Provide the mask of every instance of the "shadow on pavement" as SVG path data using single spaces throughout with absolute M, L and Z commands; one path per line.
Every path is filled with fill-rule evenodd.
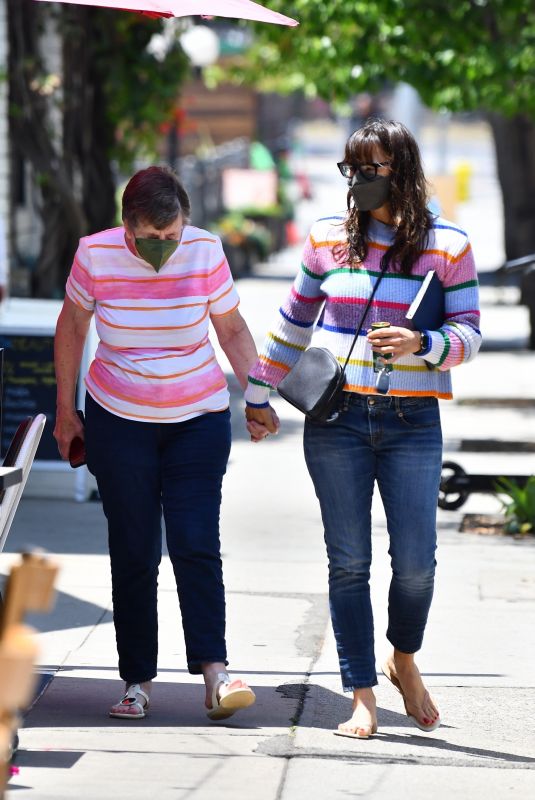
M 46 614 L 38 613 L 26 613 L 24 622 L 40 633 L 92 626 L 112 622 L 113 618 L 112 612 L 107 608 L 91 602 L 82 600 L 77 597 L 62 591 L 56 591 L 54 606 L 52 610 Z M 109 595 L 111 601 L 111 585 Z M 0 577 L 5 578 L 5 574 Z
M 349 718 L 351 711 L 351 700 L 318 685 L 284 684 L 278 687 L 253 687 L 257 696 L 256 705 L 227 720 L 213 723 L 206 718 L 204 707 L 203 683 L 183 683 L 157 682 L 154 687 L 150 712 L 146 718 L 137 721 L 123 722 L 107 717 L 108 706 L 117 700 L 123 684 L 102 679 L 69 678 L 58 675 L 44 695 L 25 720 L 25 728 L 100 728 L 104 736 L 106 729 L 126 731 L 174 727 L 178 736 L 183 728 L 209 728 L 211 735 L 218 736 L 218 730 L 259 731 L 271 728 L 289 728 L 295 725 L 303 730 L 310 728 L 333 730 L 339 720 Z M 437 736 L 440 730 L 431 735 L 420 733 L 403 713 L 399 713 L 380 707 L 378 711 L 379 727 L 408 728 L 407 734 L 392 732 L 381 733 L 366 744 L 366 754 L 360 750 L 353 755 L 360 759 L 406 763 L 411 760 L 421 763 L 419 754 L 415 750 L 410 757 L 400 755 L 398 750 L 390 754 L 373 752 L 374 742 L 390 742 L 394 745 L 404 744 L 437 750 L 447 758 L 454 754 L 501 762 L 505 765 L 521 764 L 528 765 L 535 764 L 535 758 L 514 753 L 456 744 Z M 80 751 L 55 754 L 57 759 L 48 751 L 20 751 L 16 762 L 26 766 L 73 766 L 80 756 Z M 298 721 L 304 695 L 308 696 L 312 704 L 321 711 L 304 725 Z M 269 754 L 270 743 L 268 739 L 261 748 L 262 752 Z M 292 746 L 292 756 L 299 756 L 299 749 Z M 301 748 L 304 754 L 310 755 L 308 748 Z M 117 739 L 117 747 L 121 748 L 121 740 Z M 180 740 L 176 745 L 180 750 Z
M 476 757 L 481 759 L 502 762 L 506 764 L 535 764 L 535 758 L 513 753 L 481 748 L 458 745 L 437 737 L 436 731 L 431 735 L 421 734 L 412 726 L 414 733 L 408 736 L 391 733 L 386 734 L 382 738 L 397 744 L 403 744 L 420 745 L 439 750 L 446 755 L 453 754 Z M 399 763 L 406 763 L 408 758 L 399 759 Z M 382 724 L 394 724 L 398 727 L 399 723 L 388 723 L 385 719 Z M 421 763 L 415 756 L 414 761 Z M 440 727 L 447 728 L 447 724 Z
M 26 614 L 25 622 L 41 633 L 85 627 L 112 622 L 113 618 L 111 610 L 91 602 L 85 601 L 64 592 L 58 591 L 56 595 L 55 605 L 52 611 L 46 614 Z M 111 586 L 109 593 L 111 601 Z
M 365 741 L 366 753 L 361 748 L 352 755 L 360 761 L 371 761 L 406 764 L 410 762 L 420 764 L 429 762 L 436 764 L 438 758 L 451 759 L 452 755 L 473 757 L 508 764 L 535 765 L 535 757 L 515 753 L 456 744 L 441 737 L 441 731 L 455 730 L 455 726 L 444 723 L 435 731 L 429 734 L 419 731 L 404 713 L 399 713 L 383 707 L 377 707 L 379 734 Z M 314 684 L 310 684 L 305 713 L 305 720 L 299 723 L 301 729 L 312 728 L 334 729 L 338 721 L 350 718 L 352 705 L 350 699 Z M 380 753 L 373 754 L 374 743 L 391 743 L 397 748 L 391 753 L 386 752 L 382 747 Z M 441 751 L 431 757 L 419 754 L 414 748 L 419 747 Z M 400 754 L 398 744 L 411 745 L 411 755 Z M 407 734 L 382 730 L 390 727 L 407 729 Z M 312 755 L 306 747 L 302 749 L 308 756 Z M 336 737 L 340 741 L 344 741 L 345 737 Z M 341 754 L 337 748 L 336 753 L 339 758 Z M 347 738 L 348 744 L 354 740 Z M 348 755 L 345 750 L 342 757 Z
M 269 727 L 289 727 L 292 723 L 295 713 L 296 700 L 282 696 L 273 688 L 252 686 L 257 698 L 256 705 L 225 721 L 211 722 L 206 715 L 204 705 L 204 685 L 200 676 L 195 683 L 158 681 L 154 684 L 150 711 L 144 719 L 126 722 L 108 717 L 108 708 L 119 700 L 124 684 L 119 680 L 72 677 L 66 676 L 61 669 L 25 719 L 24 728 L 97 728 L 101 729 L 130 727 L 134 724 L 143 728 L 160 728 L 171 727 L 186 728 L 207 726 L 215 732 L 218 727 L 242 729 L 255 729 Z
M 15 762 L 18 767 L 23 768 L 25 767 L 63 769 L 72 769 L 80 759 L 85 755 L 85 751 L 55 751 L 51 749 L 47 749 L 43 751 L 33 750 L 29 751 L 19 750 L 16 755 Z M 8 786 L 10 792 L 17 789 L 30 788 L 21 786 Z
M 8 553 L 17 553 L 23 550 L 38 547 L 55 554 L 69 554 L 108 555 L 106 522 L 100 502 L 87 502 L 81 503 L 71 500 L 52 498 L 23 498 L 21 501 L 3 552 Z

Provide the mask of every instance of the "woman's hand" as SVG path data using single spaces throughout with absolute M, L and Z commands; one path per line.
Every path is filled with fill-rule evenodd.
M 280 421 L 275 411 L 271 406 L 260 408 L 246 406 L 245 413 L 247 422 L 246 425 L 251 437 L 251 441 L 256 442 L 260 441 L 265 438 L 270 433 L 277 434 L 280 427 Z
M 75 409 L 69 411 L 57 409 L 56 418 L 56 422 L 53 434 L 56 440 L 61 457 L 66 461 L 69 456 L 69 451 L 72 440 L 76 437 L 85 438 L 84 427 Z
M 387 359 L 391 364 L 402 357 L 417 352 L 420 348 L 420 332 L 411 330 L 403 327 L 389 326 L 391 327 L 374 330 L 369 330 L 367 338 L 374 352 L 383 356 L 391 354 L 391 358 Z

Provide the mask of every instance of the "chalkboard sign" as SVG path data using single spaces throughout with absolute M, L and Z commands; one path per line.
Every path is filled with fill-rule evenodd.
M 61 460 L 56 443 L 52 434 L 55 422 L 56 394 L 56 385 L 54 369 L 54 336 L 48 335 L 15 333 L 11 334 L 3 332 L 0 335 L 0 348 L 3 348 L 4 365 L 2 406 L 1 457 L 5 455 L 11 440 L 19 424 L 24 418 L 41 413 L 46 414 L 47 422 L 36 455 L 36 460 L 47 461 L 57 461 Z

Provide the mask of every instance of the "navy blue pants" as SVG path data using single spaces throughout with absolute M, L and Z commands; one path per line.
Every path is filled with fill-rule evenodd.
M 95 475 L 108 525 L 112 580 L 113 610 L 121 678 L 130 683 L 148 681 L 156 676 L 158 643 L 157 586 L 162 547 L 161 519 L 163 512 L 168 550 L 175 574 L 190 674 L 200 674 L 202 662 L 226 662 L 225 625 L 225 601 L 219 535 L 219 520 L 222 481 L 230 451 L 230 411 L 208 413 L 180 423 L 150 423 L 127 420 L 110 413 L 86 395 L 86 447 L 88 468 Z

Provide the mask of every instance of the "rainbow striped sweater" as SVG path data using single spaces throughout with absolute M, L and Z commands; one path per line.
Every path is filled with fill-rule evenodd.
M 445 290 L 445 321 L 439 330 L 430 331 L 430 348 L 420 356 L 412 354 L 397 360 L 390 378 L 390 394 L 401 396 L 431 396 L 443 399 L 452 399 L 450 369 L 475 357 L 482 342 L 479 329 L 478 280 L 471 247 L 466 234 L 452 223 L 437 217 L 430 232 L 427 245 L 408 276 L 401 274 L 393 264 L 386 271 L 371 306 L 346 371 L 346 391 L 370 394 L 376 393 L 371 349 L 365 333 L 373 321 L 388 321 L 394 326 L 411 327 L 405 315 L 427 272 L 434 268 Z M 380 258 L 391 244 L 394 236 L 392 227 L 374 220 L 370 224 L 368 257 L 356 270 L 334 259 L 333 246 L 346 240 L 343 214 L 319 220 L 314 224 L 305 244 L 301 267 L 274 326 L 267 336 L 259 359 L 251 371 L 245 397 L 249 405 L 262 407 L 268 403 L 270 389 L 275 388 L 309 344 L 327 348 L 344 364 L 363 309 L 380 274 Z M 430 370 L 425 362 L 435 366 Z

